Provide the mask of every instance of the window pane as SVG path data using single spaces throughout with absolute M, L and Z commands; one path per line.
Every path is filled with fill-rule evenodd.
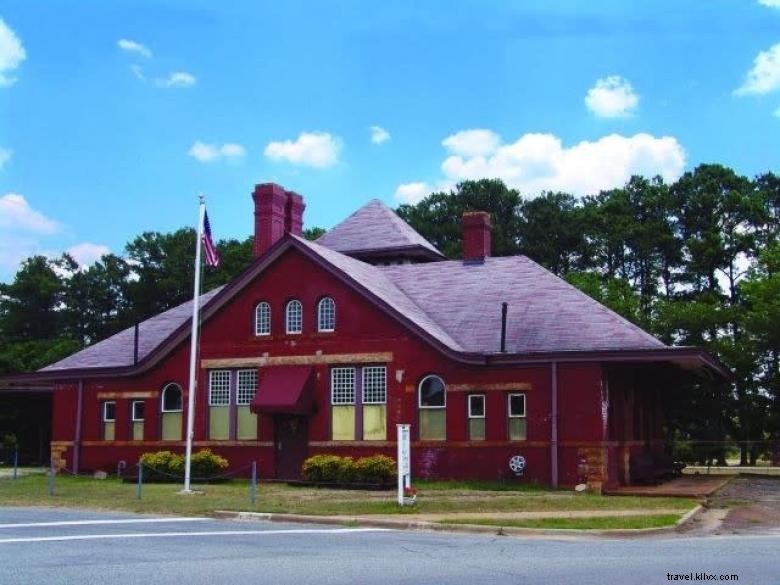
M 335 303 L 332 298 L 326 297 L 321 300 L 318 304 L 318 331 L 335 331 Z
M 335 405 L 351 404 L 355 404 L 355 368 L 333 368 L 331 371 L 331 403 Z
M 215 406 L 230 405 L 230 370 L 214 370 L 209 372 L 209 406 Z
M 209 437 L 214 440 L 225 440 L 229 439 L 229 420 L 230 410 L 229 406 L 213 406 L 209 408 Z
M 107 441 L 113 441 L 115 437 L 115 422 L 105 422 L 103 425 L 103 439 Z
M 239 406 L 237 409 L 237 433 L 236 438 L 239 440 L 257 440 L 257 430 L 258 426 L 257 415 L 253 414 L 248 406 Z
M 364 404 L 384 404 L 386 401 L 386 366 L 378 366 L 376 367 L 364 367 L 362 380 L 363 384 L 362 393 Z
M 518 417 L 516 418 L 509 418 L 509 436 L 510 440 L 526 440 L 526 425 L 527 419 Z
M 469 395 L 469 417 L 485 417 L 485 395 Z
M 386 405 L 363 405 L 363 440 L 387 440 L 386 414 Z
M 509 394 L 509 417 L 521 417 L 525 416 L 525 394 Z
M 172 412 L 182 410 L 182 391 L 178 384 L 172 383 L 165 386 L 163 390 L 163 411 Z
M 103 403 L 103 421 L 108 422 L 113 422 L 115 419 L 115 402 L 112 401 Z
M 300 302 L 296 300 L 293 300 L 288 303 L 286 307 L 286 333 L 300 333 L 302 330 L 302 306 Z
M 182 412 L 167 412 L 162 414 L 162 440 L 182 440 Z
M 145 402 L 141 401 L 134 401 L 132 404 L 132 421 L 144 421 Z
M 144 438 L 144 421 L 137 421 L 132 423 L 132 440 L 137 441 L 142 441 Z
M 256 392 L 258 375 L 256 370 L 239 370 L 237 376 L 237 396 L 236 403 L 239 405 L 249 405 L 254 397 Z
M 420 440 L 446 440 L 446 409 L 440 409 L 419 410 L 420 422 Z
M 332 440 L 355 440 L 355 406 L 332 406 Z
M 255 335 L 266 335 L 270 334 L 271 325 L 270 320 L 270 305 L 266 302 L 262 302 L 257 305 L 255 312 Z
M 428 376 L 421 382 L 419 390 L 419 405 L 422 407 L 441 407 L 445 406 L 445 386 L 442 380 L 437 376 Z
M 470 418 L 469 421 L 469 436 L 470 440 L 485 440 L 485 418 Z

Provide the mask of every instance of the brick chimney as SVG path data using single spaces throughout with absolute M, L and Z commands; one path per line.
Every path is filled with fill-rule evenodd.
M 291 233 L 298 236 L 302 235 L 303 223 L 303 214 L 305 207 L 302 196 L 296 193 L 287 191 L 279 185 L 272 183 L 257 184 L 252 195 L 255 207 L 254 258 L 259 257 L 269 249 L 287 233 Z
M 486 212 L 479 211 L 475 212 L 464 212 L 461 224 L 462 229 L 463 251 L 463 259 L 466 261 L 482 261 L 491 254 L 492 225 L 491 224 L 490 215 Z

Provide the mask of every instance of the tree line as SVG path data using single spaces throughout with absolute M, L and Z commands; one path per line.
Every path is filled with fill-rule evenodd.
M 686 390 L 664 395 L 673 419 L 674 439 L 720 440 L 726 438 L 743 442 L 742 459 L 746 464 L 760 455 L 762 441 L 780 438 L 780 177 L 769 172 L 750 179 L 725 166 L 701 165 L 669 185 L 660 178 L 632 177 L 624 186 L 581 198 L 563 192 L 545 192 L 530 198 L 494 179 L 462 182 L 450 191 L 433 193 L 415 205 L 401 205 L 397 213 L 451 259 L 461 257 L 460 218 L 465 210 L 489 211 L 493 224 L 493 255 L 526 255 L 670 345 L 700 345 L 721 359 L 734 373 L 734 381 L 688 380 Z M 24 261 L 11 284 L 0 284 L 0 374 L 32 371 L 191 298 L 195 231 L 189 227 L 171 233 L 145 232 L 126 244 L 123 256 L 109 254 L 84 269 L 66 254 L 55 260 L 36 255 Z M 216 243 L 223 261 L 218 269 L 204 271 L 204 291 L 229 282 L 252 262 L 252 237 L 243 240 L 229 239 Z M 312 240 L 325 231 L 314 227 L 305 233 Z

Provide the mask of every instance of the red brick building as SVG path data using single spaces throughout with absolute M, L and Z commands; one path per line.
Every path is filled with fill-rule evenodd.
M 228 458 L 233 469 L 257 460 L 261 478 L 296 478 L 304 457 L 320 453 L 355 455 L 395 452 L 395 424 L 411 423 L 413 476 L 496 479 L 513 477 L 507 461 L 518 454 L 528 462 L 523 480 L 555 485 L 627 483 L 629 454 L 661 448 L 662 402 L 685 370 L 702 375 L 724 375 L 723 367 L 702 349 L 669 347 L 525 257 L 490 257 L 491 228 L 489 215 L 477 212 L 463 216 L 464 259 L 449 260 L 379 201 L 372 201 L 313 243 L 302 238 L 304 199 L 272 183 L 255 188 L 255 261 L 232 283 L 203 295 L 193 446 L 210 448 Z M 185 303 L 45 368 L 26 379 L 53 387 L 52 454 L 60 465 L 81 470 L 114 469 L 120 459 L 133 464 L 141 453 L 162 449 L 182 450 L 186 415 L 191 303 Z

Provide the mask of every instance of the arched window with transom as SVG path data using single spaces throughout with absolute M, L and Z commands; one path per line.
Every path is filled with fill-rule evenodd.
M 302 331 L 302 305 L 300 301 L 293 299 L 287 303 L 285 310 L 285 318 L 286 334 L 300 334 Z
M 162 440 L 182 440 L 182 435 L 183 392 L 180 385 L 174 382 L 170 382 L 163 387 L 161 393 L 161 436 Z
M 318 321 L 318 332 L 331 332 L 335 331 L 336 321 L 336 309 L 334 300 L 330 297 L 324 297 L 319 301 L 317 309 Z
M 420 381 L 418 388 L 419 432 L 419 440 L 446 440 L 446 386 L 442 378 L 436 375 L 428 375 Z

